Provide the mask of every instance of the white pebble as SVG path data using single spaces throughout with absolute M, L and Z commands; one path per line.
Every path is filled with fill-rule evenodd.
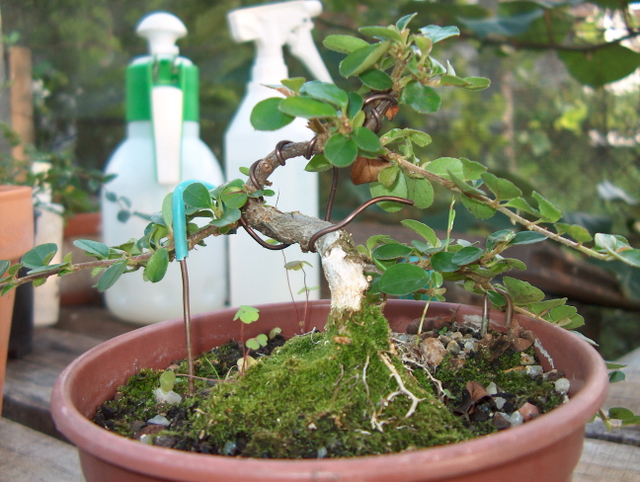
M 157 403 L 163 403 L 176 404 L 181 402 L 182 400 L 181 396 L 172 390 L 166 392 L 161 388 L 157 388 L 159 389 L 154 390 L 154 393 Z
M 470 353 L 475 351 L 475 343 L 472 341 L 467 341 L 466 343 L 465 341 L 464 348 L 465 352 Z
M 497 409 L 500 410 L 503 408 L 506 402 L 506 399 L 501 397 L 496 397 L 493 399 Z
M 542 366 L 538 365 L 530 365 L 525 367 L 525 373 L 531 376 L 532 377 L 538 376 L 543 374 L 543 370 Z
M 147 434 L 143 434 L 140 438 L 140 442 L 151 445 L 153 443 L 153 439 L 151 435 Z
M 565 378 L 561 378 L 555 381 L 555 390 L 559 393 L 565 394 L 569 391 L 570 387 L 570 381 Z
M 160 415 L 156 415 L 156 416 L 152 418 L 147 421 L 148 424 L 153 424 L 157 425 L 168 426 L 170 423 L 168 419 L 164 416 Z
M 535 358 L 532 356 L 526 353 L 522 352 L 521 355 L 521 364 L 524 365 L 533 365 L 535 362 Z
M 486 392 L 487 391 L 489 395 L 494 395 L 498 393 L 498 388 L 495 382 L 491 382 L 486 388 Z
M 521 425 L 524 421 L 522 414 L 521 414 L 517 411 L 516 410 L 509 418 L 512 427 L 519 425 Z

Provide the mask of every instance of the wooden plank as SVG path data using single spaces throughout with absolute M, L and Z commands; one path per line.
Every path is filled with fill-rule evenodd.
M 74 446 L 58 440 L 6 419 L 1 419 L 0 424 L 0 479 L 7 482 L 80 482 L 84 481 L 80 467 L 77 451 Z
M 640 447 L 586 439 L 583 451 L 579 464 L 573 474 L 573 482 L 636 482 L 640 480 Z
M 54 426 L 50 413 L 50 399 L 51 391 L 56 379 L 65 367 L 79 355 L 100 343 L 100 339 L 63 331 L 52 328 L 37 328 L 34 333 L 33 348 L 31 353 L 20 359 L 8 360 L 3 398 L 3 416 L 51 436 L 60 437 Z

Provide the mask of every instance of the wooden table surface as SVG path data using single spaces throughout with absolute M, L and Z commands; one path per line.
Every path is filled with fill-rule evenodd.
M 62 308 L 60 321 L 55 327 L 35 328 L 33 351 L 22 359 L 8 361 L 4 392 L 3 418 L 0 422 L 0 482 L 82 482 L 83 478 L 75 448 L 67 443 L 55 429 L 49 413 L 49 404 L 51 389 L 60 371 L 78 355 L 105 340 L 136 328 L 112 318 L 99 304 Z M 581 460 L 573 475 L 573 482 L 640 482 L 640 427 L 628 427 L 607 432 L 598 420 L 588 426 Z M 640 414 L 640 348 L 622 358 L 629 365 L 625 370 L 628 380 L 612 385 L 605 407 L 624 406 Z

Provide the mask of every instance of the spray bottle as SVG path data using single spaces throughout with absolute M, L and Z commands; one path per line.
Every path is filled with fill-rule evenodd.
M 239 168 L 249 166 L 272 151 L 280 140 L 302 141 L 311 139 L 313 133 L 307 128 L 304 119 L 298 119 L 282 129 L 273 132 L 255 131 L 250 122 L 250 113 L 255 105 L 266 98 L 280 96 L 278 92 L 264 85 L 278 85 L 289 76 L 282 49 L 286 44 L 291 54 L 299 58 L 317 80 L 333 82 L 314 44 L 311 34 L 313 26 L 311 19 L 322 12 L 320 0 L 295 0 L 229 11 L 228 21 L 233 39 L 237 42 L 255 41 L 256 57 L 245 95 L 225 135 L 225 163 L 227 180 L 240 177 Z M 302 252 L 296 244 L 283 251 L 269 251 L 259 245 L 245 233 L 239 231 L 237 235 L 229 237 L 230 305 L 291 301 L 292 294 L 299 300 L 305 300 L 304 289 L 320 285 L 320 262 L 317 255 Z M 270 202 L 283 212 L 296 210 L 309 215 L 318 215 L 318 174 L 305 172 L 302 165 L 288 165 L 277 170 L 270 179 L 277 194 Z M 297 272 L 287 273 L 283 267 L 289 261 L 307 261 L 313 267 L 305 266 L 305 273 Z M 318 298 L 319 290 L 310 292 L 310 299 Z M 292 161 L 301 163 L 305 160 Z
M 150 215 L 160 210 L 165 197 L 183 180 L 198 179 L 217 186 L 223 182 L 222 171 L 213 154 L 199 137 L 199 70 L 191 61 L 178 55 L 177 39 L 186 35 L 187 30 L 179 19 L 168 13 L 158 12 L 146 16 L 137 27 L 137 34 L 148 40 L 150 55 L 134 59 L 127 69 L 127 137 L 113 154 L 106 167 L 106 173 L 114 173 L 118 176 L 106 185 L 102 193 L 103 240 L 109 247 L 125 243 L 130 239 L 141 237 L 149 221 L 134 214 L 123 222 L 117 218 L 124 202 L 134 212 Z M 115 316 L 141 325 L 182 316 L 180 268 L 176 263 L 171 263 L 164 279 L 154 284 L 143 280 L 142 271 L 124 275 L 105 294 L 106 306 Z M 192 313 L 199 313 L 220 308 L 226 303 L 226 246 L 223 239 L 218 238 L 207 241 L 207 246 L 191 254 L 190 277 Z

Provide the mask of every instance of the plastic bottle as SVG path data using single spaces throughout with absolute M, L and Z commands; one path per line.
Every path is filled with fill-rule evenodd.
M 61 205 L 52 202 L 51 190 L 45 186 L 44 190 L 35 194 L 38 204 L 35 209 L 35 246 L 51 242 L 62 247 L 64 226 L 63 209 Z M 60 277 L 51 277 L 42 285 L 33 289 L 33 325 L 38 326 L 47 326 L 54 325 L 59 320 L 60 304 Z M 51 163 L 36 161 L 31 168 L 34 173 L 47 172 L 51 167 Z M 62 254 L 60 249 L 50 261 L 52 265 L 62 262 Z
M 178 55 L 177 39 L 186 35 L 187 30 L 179 19 L 168 13 L 158 12 L 146 16 L 137 27 L 138 35 L 148 40 L 151 55 L 135 59 L 127 68 L 127 137 L 113 154 L 105 169 L 106 173 L 116 173 L 117 178 L 105 185 L 102 194 L 103 241 L 111 247 L 142 236 L 149 221 L 133 215 L 124 223 L 117 219 L 121 206 L 109 198 L 127 198 L 132 211 L 150 215 L 160 210 L 164 198 L 183 180 L 198 179 L 217 186 L 223 182 L 222 171 L 212 152 L 199 137 L 199 70 L 191 61 Z M 182 316 L 182 283 L 178 263 L 171 263 L 164 279 L 157 283 L 144 282 L 141 271 L 123 275 L 115 285 L 105 292 L 106 305 L 112 313 L 123 320 L 141 324 L 146 324 Z M 222 237 L 207 240 L 207 246 L 190 252 L 189 264 L 191 299 L 191 312 L 195 314 L 220 308 L 226 303 L 226 246 Z
M 259 101 L 281 95 L 265 85 L 278 85 L 289 76 L 283 55 L 283 46 L 287 45 L 291 53 L 299 58 L 317 80 L 333 82 L 313 42 L 311 34 L 312 18 L 321 12 L 322 6 L 318 0 L 297 0 L 229 11 L 228 20 L 233 38 L 236 42 L 255 41 L 256 57 L 245 95 L 225 135 L 225 165 L 227 180 L 240 177 L 239 167 L 246 167 L 270 153 L 280 140 L 302 141 L 311 139 L 313 133 L 307 128 L 304 120 L 298 119 L 284 128 L 273 132 L 257 131 L 250 124 L 250 112 Z M 229 236 L 230 304 L 235 305 L 291 301 L 292 295 L 298 300 L 305 300 L 305 294 L 299 291 L 305 287 L 318 286 L 320 281 L 320 261 L 316 254 L 302 253 L 296 244 L 282 251 L 270 251 L 260 246 L 242 230 L 234 236 Z M 304 172 L 305 159 L 289 160 L 286 167 L 279 168 L 270 178 L 277 195 L 267 201 L 283 211 L 298 211 L 310 215 L 318 215 L 318 174 Z M 285 261 L 308 261 L 313 267 L 305 266 L 306 277 L 299 271 L 287 273 L 284 268 Z M 310 300 L 319 298 L 319 290 L 310 292 Z

